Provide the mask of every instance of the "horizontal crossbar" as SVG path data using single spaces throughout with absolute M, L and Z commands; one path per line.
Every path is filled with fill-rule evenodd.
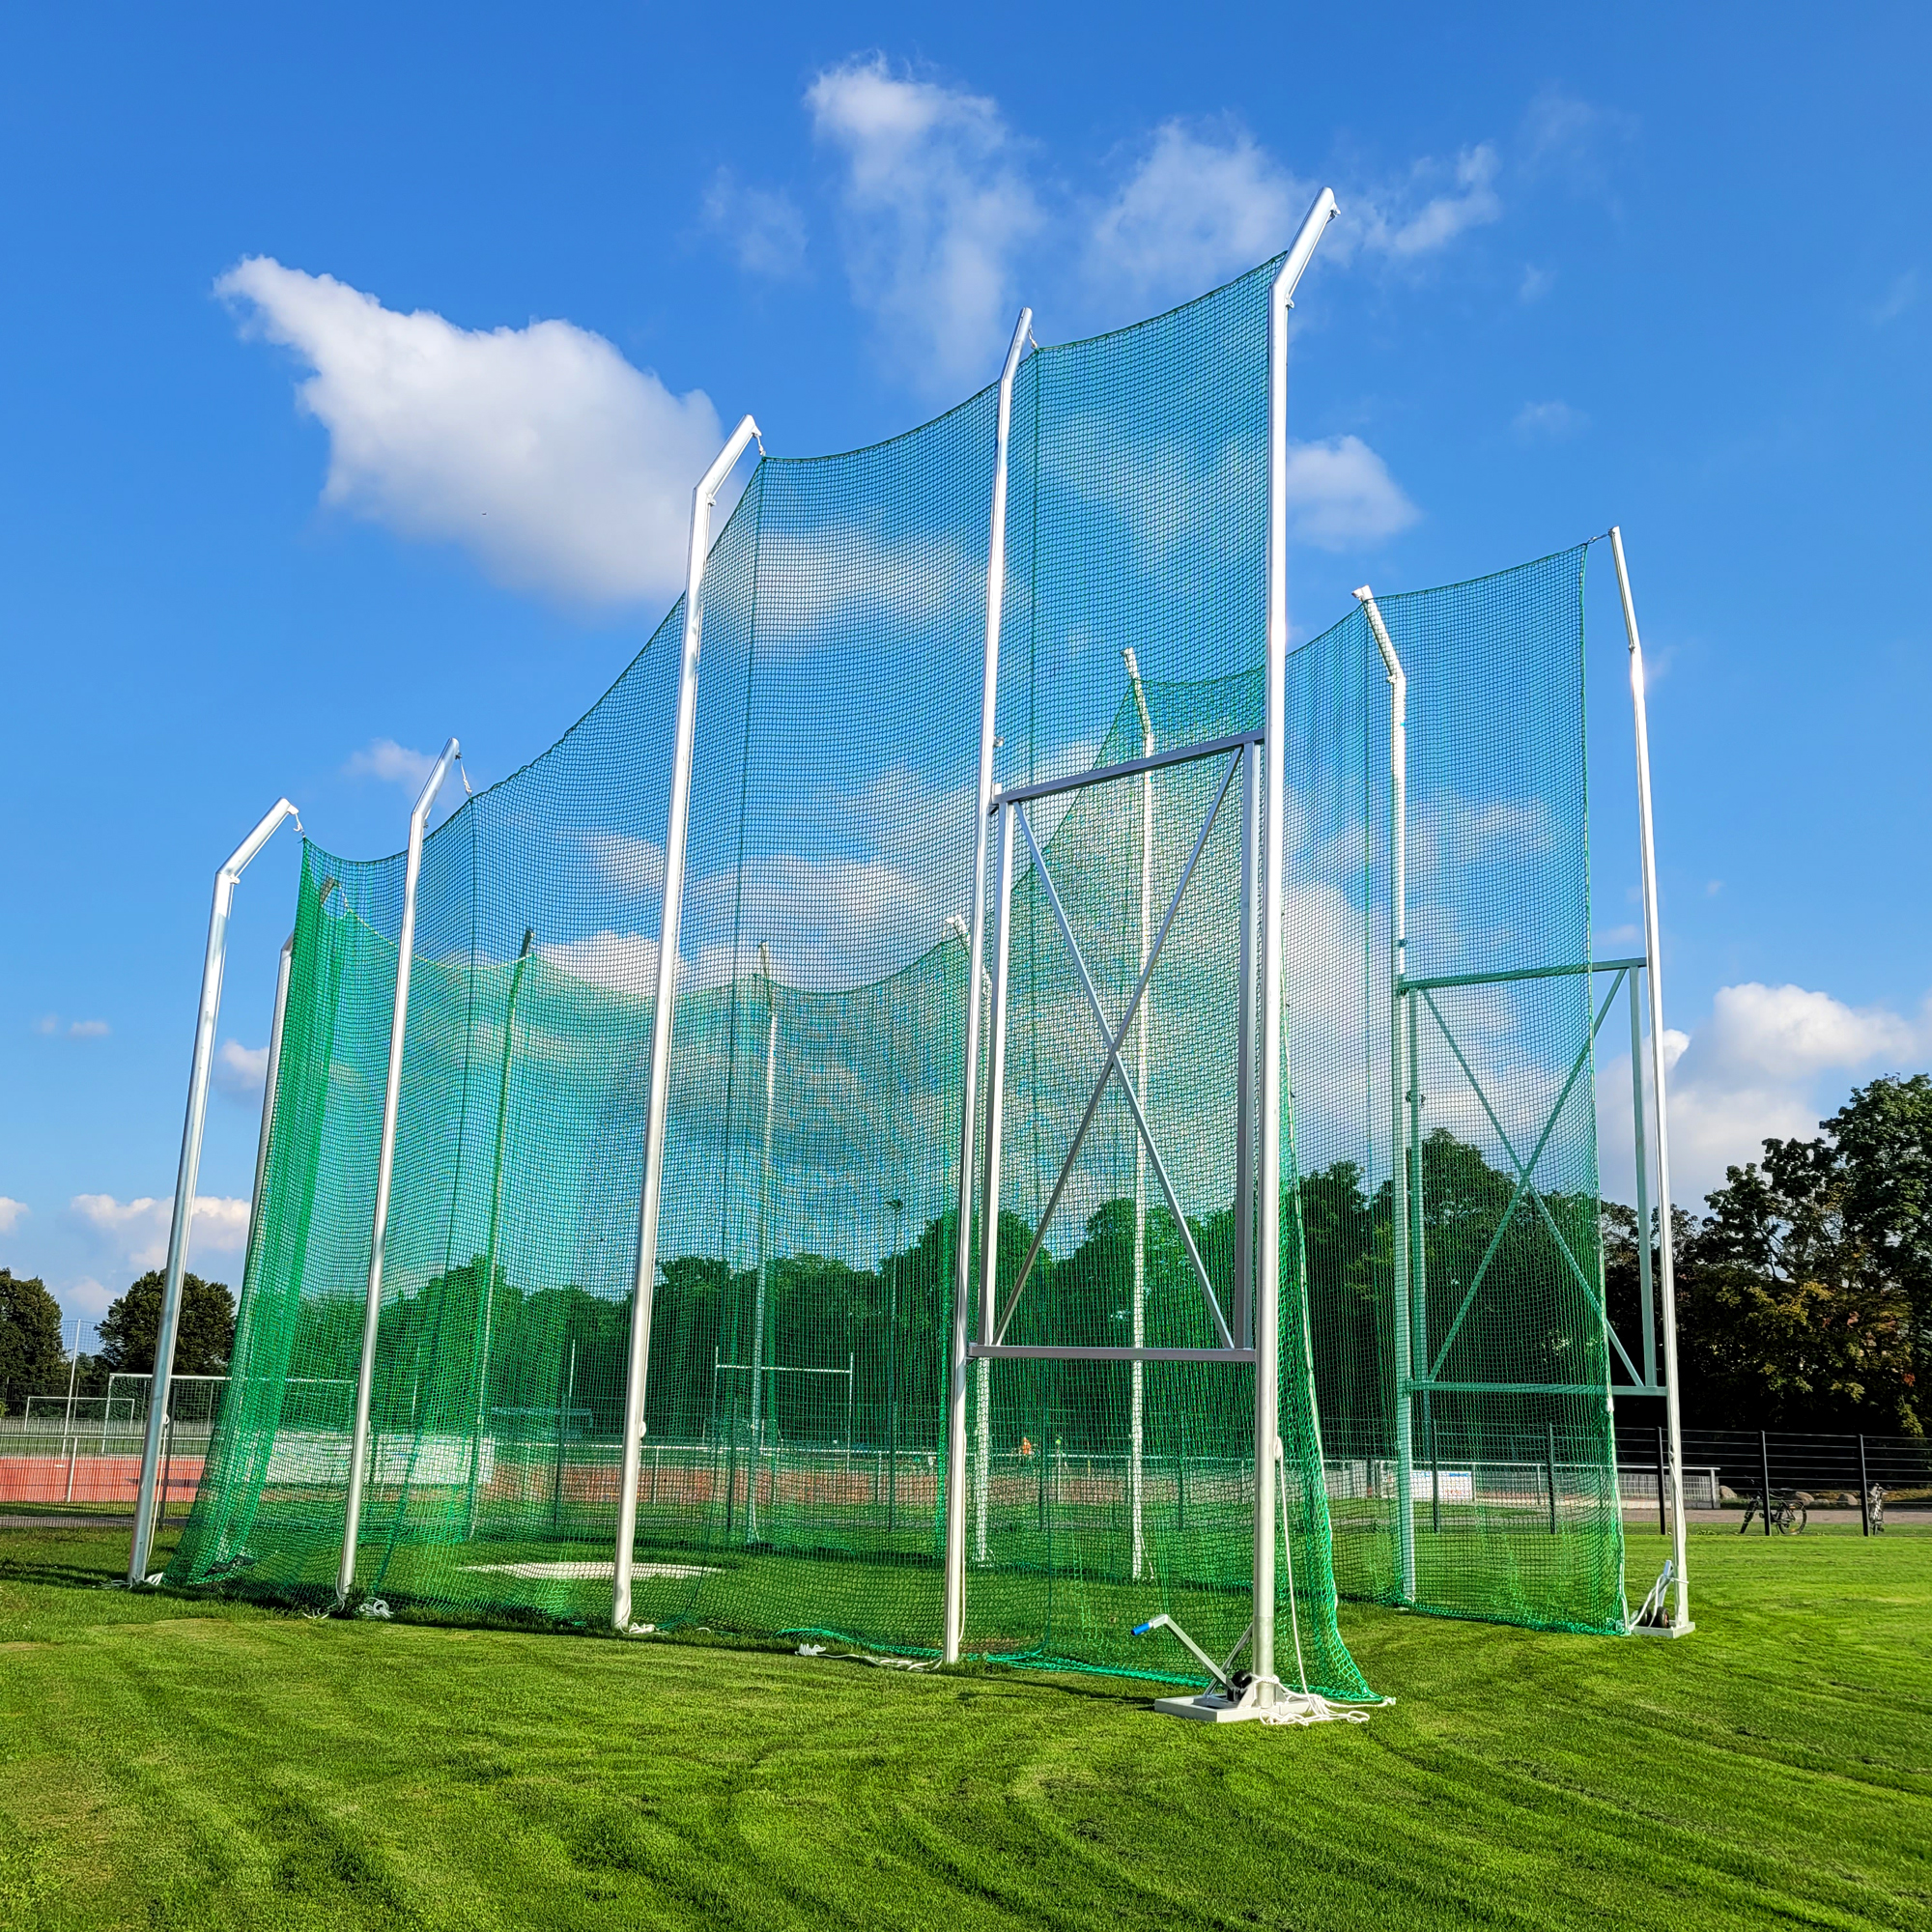
M 1258 731 L 1203 742 L 1134 760 L 1088 770 L 1069 777 L 994 791 L 988 811 L 997 810 L 1000 806 L 1062 793 L 1143 773 L 1224 754 L 1263 742 L 1264 734 Z
M 1160 1348 L 1043 1346 L 968 1343 L 968 1358 L 1039 1360 L 1151 1362 L 1213 1362 L 1252 1365 L 1258 1358 L 1255 1350 Z
M 1608 1383 L 1553 1384 L 1527 1382 L 1418 1381 L 1404 1383 L 1401 1392 L 1406 1395 L 1448 1394 L 1604 1395 L 1656 1396 L 1667 1393 L 1665 1387 Z
M 1608 972 L 1644 970 L 1648 964 L 1647 957 L 1631 958 L 1466 974 L 1402 979 L 1397 981 L 1397 991 L 1402 992 L 1509 982 L 1548 978 L 1591 975 Z

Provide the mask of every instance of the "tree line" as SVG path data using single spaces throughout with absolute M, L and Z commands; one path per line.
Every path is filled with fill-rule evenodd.
M 18 1277 L 0 1267 L 0 1413 L 23 1413 L 28 1396 L 66 1394 L 70 1379 L 70 1357 L 58 1303 L 40 1277 Z M 111 1305 L 98 1325 L 99 1349 L 81 1353 L 72 1368 L 75 1396 L 105 1396 L 111 1374 L 153 1374 L 164 1277 L 157 1269 L 141 1274 Z M 174 1370 L 181 1375 L 225 1374 L 232 1353 L 236 1318 L 235 1300 L 224 1283 L 206 1281 L 191 1272 L 185 1274 Z
M 1730 1168 L 1699 1215 L 1680 1208 L 1673 1218 L 1681 1383 L 1688 1426 L 1923 1435 L 1932 1336 L 1932 1076 L 1873 1080 L 1807 1140 L 1766 1140 L 1760 1160 Z M 948 1341 L 956 1217 L 947 1212 L 871 1268 L 810 1253 L 774 1257 L 763 1273 L 763 1341 L 753 1343 L 759 1271 L 702 1255 L 662 1263 L 646 1429 L 677 1440 L 741 1426 L 751 1407 L 751 1362 L 769 1366 L 760 1407 L 773 1430 L 821 1439 L 928 1444 L 936 1433 Z M 1640 1291 L 1638 1222 L 1629 1206 L 1553 1190 L 1531 1202 L 1474 1147 L 1439 1129 L 1422 1147 L 1423 1258 L 1435 1349 L 1448 1312 L 1469 1300 L 1465 1330 L 1494 1378 L 1601 1374 L 1587 1302 L 1572 1293 L 1561 1242 L 1586 1280 L 1602 1277 L 1610 1322 L 1634 1350 Z M 378 1425 L 468 1429 L 483 1406 L 495 1430 L 610 1432 L 621 1421 L 629 1307 L 573 1287 L 524 1291 L 497 1267 L 486 1303 L 482 1257 L 392 1302 L 383 1313 Z M 1306 1178 L 1283 1205 L 1287 1239 L 1299 1222 L 1310 1280 L 1318 1395 L 1324 1418 L 1375 1411 L 1388 1351 L 1394 1244 L 1392 1190 L 1346 1160 Z M 1124 1343 L 1131 1319 L 1135 1209 L 1117 1199 L 1095 1208 L 1069 1254 L 1040 1249 L 1008 1340 Z M 1000 1378 L 1007 1426 L 1064 1438 L 1121 1412 L 1124 1364 L 1053 1364 L 1017 1368 Z M 64 1392 L 68 1372 L 57 1305 L 41 1281 L 0 1269 L 0 1403 L 16 1414 L 29 1395 Z M 1163 1205 L 1145 1213 L 1146 1340 L 1158 1347 L 1208 1341 L 1198 1283 L 1177 1222 Z M 99 1351 L 80 1357 L 77 1392 L 101 1395 L 112 1372 L 151 1372 L 163 1277 L 142 1274 L 102 1319 Z M 291 1371 L 343 1383 L 354 1377 L 361 1300 L 349 1293 L 303 1300 L 292 1339 Z M 235 1307 L 226 1286 L 186 1276 L 177 1372 L 223 1374 L 235 1348 Z M 1234 1272 L 1235 1215 L 1226 1209 L 1188 1221 L 1194 1246 L 1225 1304 Z M 1181 1392 L 1200 1370 L 1160 1368 L 1151 1425 L 1158 1434 L 1178 1408 L 1204 1409 Z M 1024 1219 L 1002 1213 L 1000 1276 L 1010 1282 L 1034 1238 Z

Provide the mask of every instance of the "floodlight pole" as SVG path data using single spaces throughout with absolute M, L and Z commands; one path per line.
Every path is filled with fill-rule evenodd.
M 1281 1172 L 1286 806 L 1285 754 L 1288 635 L 1287 570 L 1287 394 L 1288 323 L 1293 292 L 1337 207 L 1332 190 L 1322 188 L 1305 217 L 1270 291 L 1267 381 L 1266 678 L 1265 682 L 1262 984 L 1262 1070 L 1257 1277 L 1255 1305 L 1254 1515 L 1253 1625 L 1249 1655 L 1263 1706 L 1275 1702 L 1274 1657 L 1276 1599 L 1276 1441 L 1279 1432 Z
M 419 876 L 428 817 L 451 766 L 460 755 L 458 740 L 449 738 L 427 778 L 410 818 L 396 979 L 382 1121 L 369 1264 L 345 1508 L 344 1531 L 334 1598 L 338 1605 L 345 1604 L 355 1584 L 362 1492 L 367 1472 L 367 1455 L 384 1269 L 398 1122 Z
M 631 1624 L 631 1588 L 640 1468 L 639 1456 L 649 1362 L 670 1073 L 670 1059 L 694 756 L 702 607 L 701 587 L 710 543 L 711 513 L 720 490 L 745 448 L 760 435 L 754 418 L 745 415 L 695 489 L 688 556 L 680 669 L 666 844 L 663 904 L 652 1024 L 648 1095 L 641 1172 L 639 1244 L 632 1300 L 618 1519 L 613 1566 L 612 1625 L 621 1633 Z
M 128 1575 L 129 1584 L 141 1583 L 147 1572 L 155 1528 L 156 1497 L 204 1129 L 223 977 L 229 915 L 240 875 L 287 817 L 298 817 L 295 805 L 280 798 L 219 868 L 215 876 L 190 1069 L 189 1088 L 172 1219 Z
M 1138 1582 L 1145 1568 L 1144 1504 L 1145 1363 L 1137 1358 L 1131 1364 L 1129 1494 L 1131 1536 L 1131 1577 Z M 1131 1336 L 1134 1350 L 1146 1347 L 1146 1145 L 1137 1133 L 1135 1140 Z M 1145 975 L 1151 941 L 1152 771 L 1142 773 L 1137 979 Z M 1136 1021 L 1137 1038 L 1136 1092 L 1144 1113 L 1148 1105 L 1148 1072 L 1151 988 L 1144 992 Z M 1142 756 L 1151 759 L 1156 743 L 1134 652 L 1130 645 L 1122 651 L 1142 729 Z
M 1629 648 L 1637 780 L 1642 897 L 1644 914 L 1650 1028 L 1651 1082 L 1655 1105 L 1658 1174 L 1659 1272 L 1673 1543 L 1672 1631 L 1687 1634 L 1693 1627 L 1690 1611 L 1683 1490 L 1683 1452 L 1677 1342 L 1661 958 L 1661 923 L 1656 871 L 1645 683 L 1641 645 L 1620 528 L 1612 526 L 1609 534 Z M 1639 1228 L 1639 1242 L 1648 1241 L 1648 1228 Z
M 768 943 L 760 942 L 759 954 L 768 1012 L 765 1063 L 763 1141 L 758 1206 L 758 1256 L 751 1368 L 751 1463 L 746 1514 L 746 1540 L 748 1545 L 757 1540 L 757 1486 L 762 1454 L 764 1345 L 768 1293 L 769 1256 L 767 1235 L 773 1139 L 778 1020 Z
M 989 826 L 993 796 L 999 650 L 1005 592 L 1009 450 L 1014 380 L 1032 330 L 1032 309 L 1021 309 L 999 383 L 990 519 L 970 944 L 968 1008 L 963 1058 L 959 1190 L 955 1251 L 955 1293 L 949 1366 L 943 1662 L 957 1662 L 963 1635 L 964 1591 L 967 1350 L 971 1297 L 973 1201 L 980 1026 L 979 989 L 984 957 L 984 923 Z M 980 1292 L 989 1304 L 996 1289 L 989 1264 Z M 997 1228 L 987 1231 L 987 1253 L 997 1256 Z
M 1403 1018 L 1406 1005 L 1406 678 L 1370 586 L 1364 585 L 1353 593 L 1361 605 L 1381 658 L 1390 689 L 1390 780 L 1392 914 L 1391 1007 L 1392 1211 L 1396 1285 L 1394 1333 L 1397 1453 L 1397 1526 L 1401 1595 L 1412 1603 L 1416 1592 L 1413 1506 L 1412 1277 L 1409 1264 L 1407 1090 L 1416 1070 L 1406 1063 Z M 1432 1460 L 1432 1485 L 1438 1481 Z

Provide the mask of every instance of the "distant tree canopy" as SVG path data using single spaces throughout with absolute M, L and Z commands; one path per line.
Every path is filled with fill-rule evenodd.
M 1817 1141 L 1767 1142 L 1762 1161 L 1732 1170 L 1701 1216 L 1676 1215 L 1681 1365 L 1686 1415 L 1693 1426 L 1920 1432 L 1932 1319 L 1932 1078 L 1881 1080 L 1855 1094 Z M 870 1267 L 810 1252 L 772 1256 L 763 1271 L 696 1253 L 661 1261 L 645 1424 L 651 1439 L 691 1440 L 748 1428 L 753 1360 L 772 1370 L 759 1405 L 768 1426 L 786 1435 L 928 1451 L 941 1430 L 958 1219 L 948 1211 Z M 1603 1279 L 1611 1327 L 1635 1350 L 1640 1324 L 1638 1231 L 1633 1210 L 1580 1192 L 1524 1192 L 1469 1142 L 1437 1128 L 1422 1146 L 1422 1251 L 1430 1321 L 1418 1378 L 1590 1382 L 1604 1374 L 1595 1283 Z M 617 1430 L 623 1413 L 630 1303 L 571 1286 L 526 1289 L 477 1256 L 384 1305 L 375 1410 L 379 1428 L 470 1429 L 480 1404 L 497 1431 Z M 1324 1428 L 1379 1430 L 1389 1403 L 1395 1239 L 1392 1188 L 1345 1160 L 1304 1178 L 1283 1195 L 1284 1260 L 1300 1239 L 1311 1290 L 1311 1347 Z M 1123 1344 L 1132 1332 L 1135 1208 L 1120 1198 L 1094 1207 L 1072 1244 L 1042 1244 L 1007 1340 Z M 1000 1429 L 1095 1449 L 1122 1412 L 1126 1364 L 1008 1362 L 994 1378 Z M 1192 1262 L 1171 1210 L 1150 1199 L 1145 1211 L 1146 1340 L 1153 1347 L 1200 1346 L 1212 1340 Z M 346 1403 L 361 1343 L 362 1298 L 348 1293 L 303 1299 L 285 1372 Z M 188 1276 L 177 1365 L 184 1374 L 219 1372 L 234 1346 L 228 1291 Z M 147 1274 L 101 1322 L 103 1368 L 151 1366 L 161 1277 Z M 1188 1220 L 1188 1234 L 1228 1314 L 1235 1272 L 1236 1215 L 1227 1208 Z M 1149 1380 L 1149 1442 L 1208 1398 L 1177 1395 L 1214 1371 L 1168 1364 Z M 1024 1218 L 1001 1212 L 998 1275 L 1009 1292 L 1035 1236 Z M 1435 1396 L 1436 1419 L 1452 1427 L 1467 1398 Z M 1236 1435 L 1248 1425 L 1233 1410 L 1211 1426 Z M 56 1314 L 49 1359 L 60 1363 Z
M 236 1313 L 233 1297 L 225 1285 L 185 1273 L 173 1369 L 176 1375 L 216 1375 L 226 1373 L 234 1346 Z M 98 1360 L 109 1373 L 153 1373 L 165 1277 L 158 1270 L 143 1274 L 112 1304 L 99 1325 L 101 1348 Z
M 15 1278 L 9 1269 L 0 1268 L 0 1412 L 15 1413 L 23 1411 L 28 1395 L 50 1392 L 61 1386 L 67 1367 L 61 1333 L 61 1316 L 58 1304 L 39 1277 Z
M 1925 1377 L 1932 1349 L 1932 1077 L 1880 1079 L 1856 1092 L 1814 1140 L 1766 1140 L 1760 1161 L 1727 1168 L 1725 1184 L 1709 1195 L 1702 1219 L 1680 1211 L 1675 1218 L 1681 1370 L 1686 1416 L 1695 1426 L 1922 1435 L 1929 1418 Z M 1635 1220 L 1628 1208 L 1605 1208 L 1605 1254 L 1613 1316 L 1620 1301 L 1635 1308 L 1637 1259 Z

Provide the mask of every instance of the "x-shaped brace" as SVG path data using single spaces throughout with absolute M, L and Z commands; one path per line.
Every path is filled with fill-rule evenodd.
M 1036 875 L 1070 953 L 1105 1050 L 1104 1061 L 1024 1261 L 996 1324 L 995 1344 L 1002 1344 L 1110 1081 L 1118 1076 L 1151 1163 L 1167 1202 L 1200 1286 L 1221 1348 L 1238 1347 L 1233 1338 L 1170 1177 L 1151 1135 L 1141 1099 L 1120 1060 L 1121 1050 L 1134 1023 L 1153 971 L 1227 793 L 1249 747 L 1243 746 L 1232 756 L 1148 953 L 1148 957 L 1118 1028 L 1110 1025 L 1021 801 L 1006 807 L 1015 813 L 1032 854 Z

